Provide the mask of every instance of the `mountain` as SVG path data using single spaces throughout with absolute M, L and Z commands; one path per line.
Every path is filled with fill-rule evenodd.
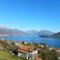
M 16 29 L 12 29 L 4 27 L 0 27 L 0 36 L 37 36 L 44 37 L 48 37 L 52 35 L 53 33 L 53 32 L 45 30 L 40 31 L 34 30 L 27 31 L 23 31 Z
M 36 34 L 40 37 L 49 37 L 54 34 L 53 32 L 45 30 L 42 30 L 40 31 Z
M 54 34 L 50 37 L 55 38 L 60 38 L 60 32 Z
M 34 35 L 36 35 L 38 31 L 36 30 L 29 30 L 31 31 L 26 31 L 27 34 L 31 36 Z
M 0 27 L 0 36 L 19 36 L 26 35 L 26 33 L 22 31 L 16 29 L 12 29 L 8 28 Z

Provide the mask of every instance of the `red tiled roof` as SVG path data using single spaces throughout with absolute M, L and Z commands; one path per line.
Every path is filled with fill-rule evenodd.
M 32 50 L 32 47 L 30 46 L 21 46 L 23 47 L 19 47 L 18 50 L 20 52 L 25 53 Z

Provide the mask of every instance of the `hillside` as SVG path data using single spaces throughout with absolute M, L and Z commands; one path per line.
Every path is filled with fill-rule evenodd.
M 55 38 L 60 38 L 60 32 L 54 34 L 50 37 Z
M 24 32 L 31 36 L 35 35 L 39 32 L 36 30 L 31 30 Z
M 25 35 L 27 34 L 22 31 L 16 29 L 4 28 L 0 27 L 0 36 L 13 36 L 11 35 L 16 36 L 20 36 Z
M 45 30 L 42 30 L 40 31 L 36 34 L 40 37 L 47 37 L 45 38 L 49 37 L 54 34 L 53 32 Z

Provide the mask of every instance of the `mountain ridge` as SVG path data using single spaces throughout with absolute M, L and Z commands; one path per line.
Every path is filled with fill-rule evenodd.
M 54 34 L 55 33 L 47 30 L 39 30 L 41 31 L 34 30 L 24 31 L 16 29 L 12 29 L 4 27 L 0 27 L 0 36 L 36 36 L 40 37 L 38 36 L 42 37 L 46 37 L 50 36 Z
M 58 32 L 54 34 L 50 37 L 55 38 L 60 38 L 60 32 Z

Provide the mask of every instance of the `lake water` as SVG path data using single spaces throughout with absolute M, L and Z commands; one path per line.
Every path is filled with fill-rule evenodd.
M 36 42 L 34 43 L 44 43 L 48 45 L 49 46 L 57 48 L 60 48 L 60 39 L 56 39 L 48 38 L 43 38 L 35 36 L 29 36 L 31 37 L 23 36 L 8 36 L 4 37 L 0 37 L 0 38 L 4 38 L 6 40 L 13 40 L 20 41 L 24 41 L 32 43 Z

